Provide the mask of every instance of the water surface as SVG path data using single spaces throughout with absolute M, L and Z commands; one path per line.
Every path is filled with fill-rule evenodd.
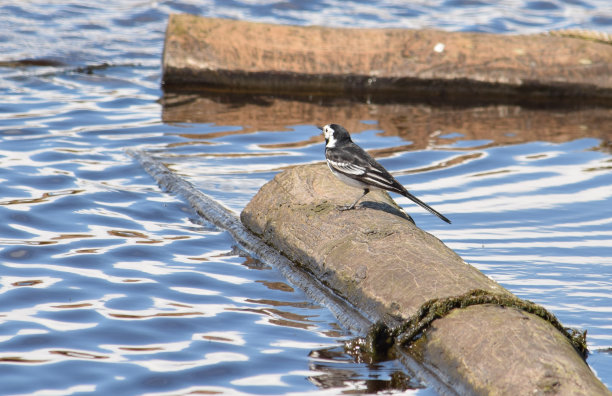
M 55 2 L 32 1 L 0 5 L 0 98 L 0 394 L 143 394 L 238 393 L 251 394 L 389 392 L 433 394 L 394 361 L 370 365 L 344 354 L 338 343 L 349 336 L 329 313 L 285 281 L 275 269 L 241 252 L 227 234 L 200 220 L 183 201 L 159 189 L 151 178 L 123 150 L 137 147 L 154 153 L 177 172 L 238 213 L 262 185 L 283 168 L 323 160 L 323 141 L 314 125 L 334 121 L 349 127 L 358 143 L 371 150 L 415 194 L 454 220 L 450 227 L 402 198 L 395 197 L 425 230 L 433 233 L 475 266 L 519 296 L 545 305 L 566 325 L 588 330 L 589 363 L 608 387 L 612 387 L 612 189 L 609 109 L 565 109 L 541 110 L 499 105 L 465 109 L 398 104 L 314 102 L 271 98 L 225 103 L 217 98 L 164 93 L 160 87 L 160 60 L 167 13 L 177 12 L 269 22 L 339 26 L 435 28 L 506 33 L 534 33 L 560 28 L 612 29 L 612 11 L 607 1 L 506 2 L 493 4 L 472 1 L 398 2 L 389 0 L 372 3 L 328 1 L 254 2 L 249 1 Z

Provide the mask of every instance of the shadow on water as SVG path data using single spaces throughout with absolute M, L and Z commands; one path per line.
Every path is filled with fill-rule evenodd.
M 395 102 L 357 97 L 336 97 L 322 96 L 292 97 L 204 92 L 191 93 L 175 91 L 166 91 L 162 99 L 162 120 L 167 123 L 213 123 L 219 125 L 241 125 L 243 129 L 234 133 L 242 134 L 259 131 L 285 131 L 288 125 L 338 123 L 355 133 L 371 128 L 372 124 L 383 131 L 381 136 L 397 136 L 411 142 L 410 150 L 445 148 L 460 140 L 478 142 L 480 148 L 538 141 L 561 143 L 587 137 L 601 139 L 601 150 L 609 152 L 611 147 L 609 127 L 612 123 L 612 113 L 608 108 L 592 107 L 581 107 L 580 103 L 527 107 L 511 104 L 452 103 L 448 104 L 435 103 Z M 398 151 L 406 151 L 406 146 L 396 146 L 391 149 L 370 151 L 377 156 L 388 156 Z M 292 142 L 291 146 L 275 145 L 277 149 L 317 143 L 317 139 L 310 138 L 302 142 Z M 189 134 L 184 136 L 193 139 L 195 135 Z M 208 135 L 202 138 L 211 138 L 215 136 Z M 451 150 L 462 150 L 456 146 Z
M 376 394 L 382 392 L 403 391 L 419 389 L 424 389 L 424 386 L 407 375 L 390 361 L 373 363 L 368 364 L 372 374 L 370 378 L 364 379 L 353 367 L 362 363 L 358 356 L 352 356 L 347 354 L 341 346 L 332 348 L 324 348 L 311 351 L 308 357 L 313 361 L 310 365 L 310 370 L 323 374 L 309 377 L 308 380 L 322 389 L 342 389 L 353 383 L 359 383 L 359 388 L 355 387 L 353 393 L 349 390 L 342 392 L 346 394 Z

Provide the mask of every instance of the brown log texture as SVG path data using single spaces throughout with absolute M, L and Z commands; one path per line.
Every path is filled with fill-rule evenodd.
M 168 22 L 163 59 L 163 80 L 166 85 L 199 85 L 205 88 L 256 92 L 315 93 L 364 93 L 445 99 L 484 101 L 501 98 L 524 101 L 559 100 L 612 103 L 612 45 L 576 38 L 551 35 L 502 35 L 428 30 L 333 28 L 314 26 L 287 26 L 184 15 L 171 15 Z
M 347 187 L 335 179 L 325 165 L 305 165 L 286 170 L 262 187 L 241 214 L 241 220 L 248 228 L 297 264 L 303 266 L 326 285 L 348 300 L 374 320 L 382 320 L 389 325 L 393 325 L 415 313 L 426 300 L 460 295 L 474 289 L 510 295 L 508 291 L 467 263 L 435 237 L 417 227 L 385 192 L 371 192 L 363 201 L 361 209 L 350 211 L 337 211 L 337 205 L 349 204 L 361 194 L 360 190 Z M 547 322 L 534 315 L 512 308 L 504 308 L 493 305 L 479 305 L 451 311 L 449 315 L 435 320 L 425 334 L 409 348 L 422 364 L 450 387 L 463 394 L 503 395 L 611 395 L 610 391 L 598 380 L 564 335 Z M 432 215 L 431 221 L 440 221 Z

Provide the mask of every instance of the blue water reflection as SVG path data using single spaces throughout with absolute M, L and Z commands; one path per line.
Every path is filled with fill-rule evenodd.
M 200 219 L 184 202 L 160 190 L 151 179 L 123 150 L 128 147 L 145 149 L 160 156 L 168 166 L 238 213 L 264 183 L 285 167 L 322 161 L 322 142 L 314 120 L 298 116 L 280 126 L 256 128 L 234 122 L 162 121 L 160 59 L 167 13 L 176 12 L 284 23 L 374 27 L 391 26 L 524 33 L 571 27 L 611 30 L 612 22 L 607 1 L 569 2 L 518 2 L 513 8 L 475 1 L 398 2 L 342 2 L 331 0 L 264 5 L 251 2 L 66 2 L 59 4 L 37 1 L 0 5 L 0 61 L 45 60 L 46 66 L 0 67 L 0 360 L 1 394 L 59 393 L 136 394 L 239 393 L 256 394 L 372 392 L 390 390 L 426 395 L 434 392 L 408 377 L 396 361 L 370 365 L 357 362 L 340 350 L 338 342 L 348 336 L 327 310 L 311 302 L 272 268 L 243 254 L 228 235 Z M 416 136 L 387 134 L 375 116 L 364 116 L 356 140 L 381 154 L 381 161 L 420 197 L 454 219 L 451 229 L 402 199 L 397 199 L 422 227 L 435 234 L 466 259 L 518 295 L 545 305 L 566 324 L 589 330 L 590 363 L 607 385 L 612 387 L 611 320 L 612 239 L 610 150 L 586 125 L 582 135 L 567 139 L 527 139 L 510 127 L 503 134 L 517 138 L 515 143 L 499 142 L 500 136 L 473 137 L 461 126 L 431 134 L 429 143 L 420 147 Z M 243 109 L 238 105 L 227 119 L 236 119 Z M 265 114 L 265 107 L 254 109 L 255 114 Z

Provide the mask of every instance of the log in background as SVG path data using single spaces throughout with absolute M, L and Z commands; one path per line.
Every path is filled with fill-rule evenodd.
M 325 92 L 332 94 L 355 92 L 390 95 L 408 98 L 422 97 L 461 101 L 509 100 L 519 102 L 557 101 L 562 100 L 612 104 L 612 45 L 582 39 L 549 35 L 505 35 L 401 29 L 344 29 L 313 26 L 286 26 L 183 15 L 171 15 L 168 23 L 163 58 L 163 81 L 167 86 L 176 85 L 199 86 L 208 89 L 261 92 L 318 93 Z

